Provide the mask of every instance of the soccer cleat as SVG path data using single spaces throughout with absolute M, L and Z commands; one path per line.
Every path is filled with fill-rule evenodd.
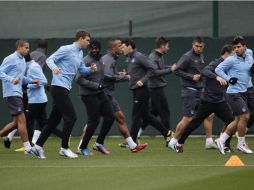
M 170 130 L 169 130 L 167 134 L 166 141 L 166 146 L 167 148 L 170 141 L 174 134 L 174 132 Z
M 183 153 L 183 144 L 178 144 L 178 142 L 175 146 L 175 151 L 178 153 Z
M 94 144 L 93 146 L 93 150 L 99 151 L 100 152 L 105 155 L 109 155 L 110 153 L 103 145 L 99 144 Z
M 22 148 L 15 149 L 15 152 L 24 152 L 25 151 L 25 147 L 20 147 Z
M 72 152 L 69 148 L 67 149 L 61 148 L 59 152 L 59 155 L 64 156 L 70 158 L 77 158 L 78 156 L 78 155 Z
M 219 151 L 221 154 L 225 154 L 224 149 L 224 144 L 219 140 L 221 139 L 216 139 L 216 143 Z
M 124 148 L 130 148 L 130 147 L 127 142 L 123 142 L 123 143 L 118 144 L 119 147 Z
M 205 148 L 208 149 L 218 149 L 218 146 L 213 142 L 211 143 L 209 143 L 205 145 Z
M 172 149 L 172 150 L 176 151 L 176 147 L 177 143 L 172 143 L 172 141 L 169 142 L 167 147 Z
M 248 154 L 252 154 L 253 152 L 248 146 L 247 144 L 238 144 L 237 147 L 238 150 L 244 153 Z
M 34 154 L 33 149 L 32 151 L 32 147 L 31 149 L 27 150 L 24 151 L 24 154 Z
M 84 150 L 80 150 L 80 155 L 88 156 L 92 156 L 95 154 L 88 149 L 82 149 Z
M 231 146 L 225 146 L 224 149 L 225 154 L 226 153 L 230 153 L 233 152 L 230 147 Z
M 3 138 L 3 141 L 4 147 L 10 149 L 11 145 L 11 142 L 8 137 L 4 137 L 6 138 Z
M 135 153 L 140 151 L 144 149 L 148 146 L 148 143 L 143 143 L 145 144 L 140 144 L 135 147 L 136 148 L 129 150 L 133 153 Z
M 32 150 L 35 155 L 39 158 L 42 159 L 46 159 L 46 158 L 44 154 L 44 152 L 42 148 L 38 148 L 32 147 Z

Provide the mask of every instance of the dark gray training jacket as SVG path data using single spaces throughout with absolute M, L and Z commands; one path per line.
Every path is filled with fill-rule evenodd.
M 165 65 L 163 54 L 160 53 L 154 50 L 153 50 L 149 56 L 149 57 L 153 63 L 155 65 L 156 69 L 154 72 L 153 76 L 151 76 L 148 82 L 148 87 L 151 88 L 165 87 L 167 84 L 167 80 L 166 82 L 165 75 L 171 73 L 171 67 L 167 65 Z
M 154 71 L 156 68 L 150 59 L 145 55 L 141 53 L 136 50 L 135 50 L 128 56 L 127 60 L 128 66 L 128 74 L 131 76 L 129 84 L 129 88 L 132 90 L 139 88 L 136 84 L 140 79 L 144 85 L 147 85 L 147 82 L 150 76 L 154 74 Z
M 211 103 L 217 103 L 221 102 L 226 101 L 225 97 L 226 91 L 226 87 L 221 85 L 220 84 L 216 79 L 217 75 L 215 73 L 215 69 L 220 63 L 224 61 L 224 59 L 223 58 L 219 58 L 214 60 L 202 70 L 202 75 L 206 77 L 204 91 L 201 97 L 204 100 Z
M 104 92 L 108 95 L 113 96 L 114 94 L 115 88 L 115 84 L 116 82 L 129 81 L 128 77 L 124 76 L 120 76 L 116 70 L 116 66 L 117 62 L 116 61 L 118 57 L 118 56 L 113 54 L 110 52 L 109 52 L 103 56 L 100 61 L 103 63 L 104 67 Z
M 202 54 L 200 55 L 194 53 L 193 49 L 183 55 L 177 63 L 175 74 L 180 77 L 181 77 L 182 87 L 190 87 L 198 89 L 200 89 L 203 87 L 203 83 L 202 79 L 196 82 L 197 81 L 193 81 L 193 76 L 196 74 L 201 74 L 202 69 L 205 67 L 203 55 Z
M 79 73 L 76 76 L 76 81 L 79 86 L 79 91 L 80 95 L 88 95 L 97 94 L 102 92 L 102 90 L 98 90 L 99 85 L 103 83 L 104 71 L 103 73 L 104 68 L 103 64 L 98 60 L 94 59 L 92 56 L 88 55 L 85 58 L 84 56 L 84 61 L 86 64 L 86 66 L 91 66 L 92 63 L 96 64 L 97 68 L 97 71 L 86 75 L 83 75 Z

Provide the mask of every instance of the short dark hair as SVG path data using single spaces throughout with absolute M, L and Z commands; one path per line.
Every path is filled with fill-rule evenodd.
M 246 44 L 244 37 L 240 35 L 236 36 L 235 36 L 232 42 L 233 45 L 237 45 L 239 43 L 243 45 L 247 45 Z
M 39 48 L 48 49 L 48 41 L 45 39 L 39 39 L 37 45 Z
M 161 45 L 164 45 L 168 43 L 169 42 L 168 38 L 161 36 L 163 37 L 156 38 L 155 42 L 155 46 L 156 48 L 160 48 Z
M 110 38 L 108 41 L 108 45 L 107 46 L 110 51 L 114 46 L 116 41 L 120 40 L 121 42 L 120 38 Z
M 25 62 L 28 62 L 32 60 L 29 52 L 28 54 L 24 56 L 25 60 Z
M 15 45 L 17 50 L 18 47 L 23 47 L 26 43 L 30 43 L 26 40 L 24 39 L 20 39 L 18 40 L 17 40 Z
M 131 39 L 126 39 L 128 40 L 123 40 L 125 41 L 121 42 L 127 46 L 129 46 L 129 44 L 132 48 L 133 49 L 137 48 L 136 47 L 135 42 Z
M 91 41 L 89 45 L 89 49 L 93 49 L 97 48 L 101 50 L 101 43 L 97 40 L 95 39 Z
M 197 42 L 198 43 L 204 43 L 204 38 L 200 36 L 197 36 L 193 38 L 193 43 Z
M 223 46 L 220 52 L 221 55 L 224 55 L 226 53 L 231 53 L 233 50 L 233 46 L 228 44 L 227 44 Z
M 81 29 L 77 31 L 76 34 L 76 40 L 79 40 L 80 38 L 84 38 L 83 39 L 88 36 L 89 37 L 90 37 L 90 33 L 82 29 Z

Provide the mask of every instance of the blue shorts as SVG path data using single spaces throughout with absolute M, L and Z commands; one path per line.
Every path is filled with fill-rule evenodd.
M 23 101 L 21 97 L 17 96 L 9 96 L 11 97 L 6 97 L 5 99 L 7 103 L 7 105 L 9 109 L 10 114 L 13 116 L 19 115 L 19 114 L 24 112 Z

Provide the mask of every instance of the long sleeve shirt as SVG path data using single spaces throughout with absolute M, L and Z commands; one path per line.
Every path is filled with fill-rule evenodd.
M 44 86 L 47 84 L 47 80 L 44 74 L 43 73 L 41 66 L 33 60 L 27 63 L 27 77 L 32 79 L 36 79 L 40 81 L 40 83 L 38 84 L 28 84 L 27 86 L 28 90 L 27 88 L 28 103 L 44 103 L 48 101 Z
M 130 76 L 129 87 L 132 91 L 133 90 L 140 87 L 135 84 L 139 81 L 142 81 L 143 85 L 147 85 L 148 78 L 153 75 L 154 71 L 156 68 L 148 57 L 141 53 L 135 50 L 128 56 L 127 60 L 128 66 L 128 73 Z
M 221 85 L 216 79 L 217 76 L 215 72 L 215 68 L 222 62 L 225 60 L 221 57 L 219 58 L 214 60 L 205 67 L 202 71 L 202 75 L 206 77 L 205 83 L 204 90 L 201 96 L 202 99 L 208 102 L 213 103 L 218 103 L 224 101 L 226 101 L 225 97 L 226 91 L 226 87 Z
M 160 53 L 154 50 L 153 50 L 149 57 L 152 61 L 156 68 L 154 72 L 153 76 L 151 76 L 148 82 L 148 87 L 151 88 L 165 87 L 167 84 L 167 80 L 166 82 L 165 75 L 171 73 L 170 67 L 165 65 L 163 54 Z
M 249 64 L 253 64 L 254 63 L 253 58 L 253 51 L 250 49 L 246 49 L 245 56 L 246 54 L 245 61 L 251 63 Z M 252 81 L 250 76 L 249 85 L 248 83 L 248 88 L 249 88 L 253 86 Z
M 101 59 L 102 64 L 103 62 L 104 68 L 104 92 L 108 95 L 114 95 L 115 87 L 115 83 L 120 82 L 129 81 L 129 79 L 128 77 L 119 75 L 117 71 L 116 70 L 116 66 L 117 62 L 116 61 L 118 57 L 118 56 L 113 54 L 110 52 L 106 53 Z
M 203 88 L 203 82 L 202 77 L 199 81 L 195 81 L 194 82 L 193 77 L 195 74 L 201 74 L 202 69 L 205 67 L 204 59 L 202 54 L 196 54 L 193 49 L 189 51 L 182 56 L 177 63 L 176 66 L 175 74 L 180 77 L 181 77 L 182 86 L 185 87 L 190 87 L 199 89 Z
M 103 80 L 103 75 L 104 66 L 98 59 L 94 59 L 91 55 L 88 55 L 84 57 L 84 61 L 86 64 L 86 66 L 90 66 L 92 63 L 96 64 L 97 68 L 97 72 L 95 72 L 88 74 L 84 75 L 78 72 L 76 76 L 76 81 L 79 86 L 79 94 L 82 95 L 91 95 L 100 93 L 103 91 L 98 89 L 99 85 L 102 84 Z
M 62 46 L 46 60 L 46 62 L 49 68 L 53 71 L 53 69 L 57 67 L 61 70 L 59 74 L 57 74 L 57 75 L 53 73 L 53 78 L 51 84 L 51 85 L 63 87 L 69 90 L 72 88 L 72 83 L 73 79 L 78 71 L 83 74 L 87 74 L 91 72 L 91 68 L 90 67 L 86 67 L 84 62 L 83 61 L 83 53 L 80 47 L 75 43 L 72 43 L 74 44 L 63 46 Z
M 17 96 L 22 97 L 23 95 L 22 88 L 22 84 L 32 83 L 32 80 L 24 76 L 26 69 L 26 65 L 24 57 L 17 52 L 14 52 L 14 53 L 6 57 L 3 61 L 0 67 L 0 77 L 2 81 L 3 95 L 3 97 Z M 11 81 L 17 77 L 19 78 L 19 83 L 14 85 Z
M 228 82 L 231 77 L 235 77 L 238 79 L 236 83 L 236 84 L 233 85 L 229 83 L 229 85 L 227 89 L 227 93 L 233 93 L 246 92 L 249 84 L 250 76 L 250 71 L 249 71 L 252 65 L 251 62 L 247 61 L 246 63 L 245 59 L 245 55 L 242 57 L 235 55 L 233 55 L 225 60 L 220 64 L 217 66 L 215 70 L 216 74 L 223 78 Z

